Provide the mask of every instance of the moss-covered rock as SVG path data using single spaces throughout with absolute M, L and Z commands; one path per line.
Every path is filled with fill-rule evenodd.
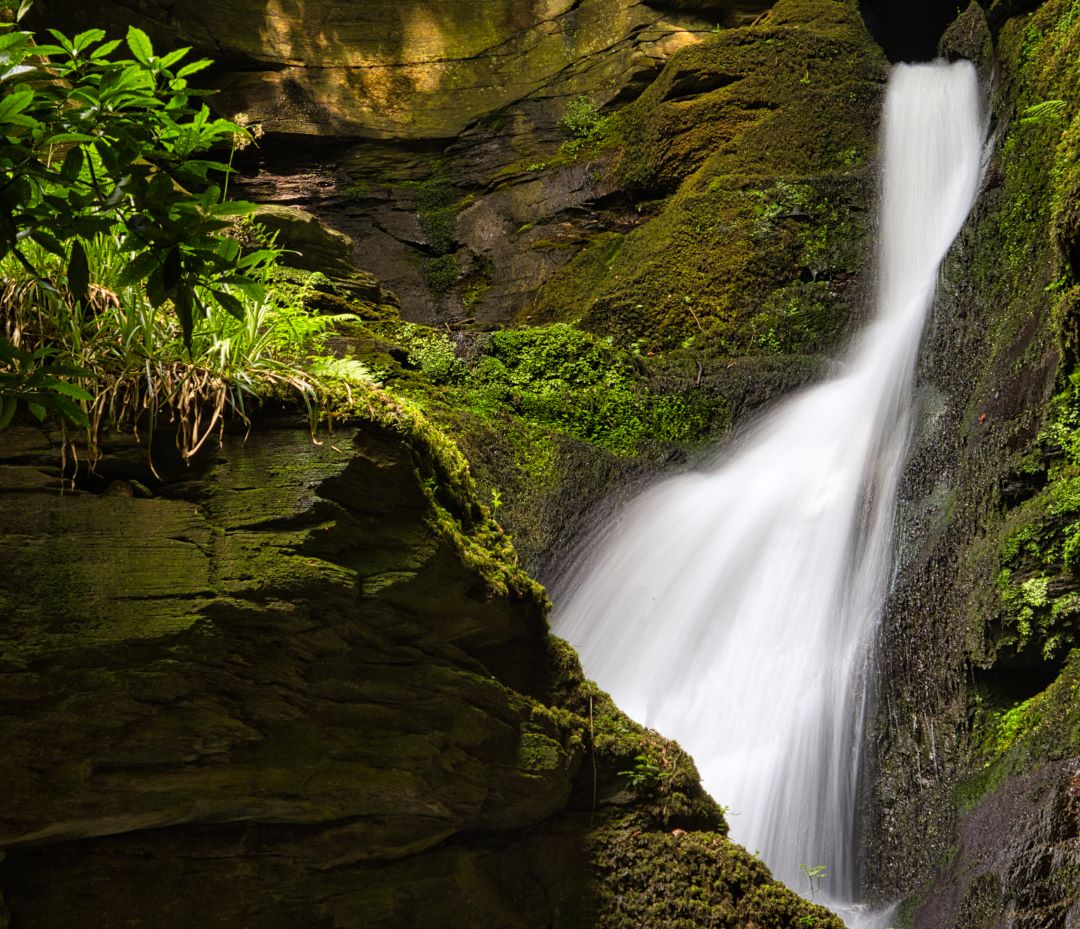
M 922 431 L 905 483 L 901 570 L 884 629 L 882 687 L 867 870 L 884 896 L 918 891 L 917 927 L 997 926 L 1006 912 L 1016 926 L 1067 925 L 1075 908 L 1077 848 L 1066 810 L 1077 749 L 1072 735 L 1075 670 L 1072 651 L 1080 642 L 1073 606 L 1077 584 L 1072 567 L 1076 514 L 1075 393 L 1077 277 L 1056 222 L 1072 205 L 1070 131 L 1080 109 L 1080 6 L 1073 0 L 1047 0 L 1034 14 L 990 21 L 996 27 L 996 81 L 991 106 L 999 128 L 982 195 L 946 266 L 944 288 L 929 328 L 920 375 L 924 413 Z M 973 37 L 967 52 L 986 50 L 977 11 L 970 6 L 946 37 L 946 45 Z
M 24 427 L 4 432 L 0 556 L 7 569 L 0 581 L 0 728 L 6 748 L 0 766 L 9 799 L 0 814 L 0 889 L 17 927 L 214 926 L 449 927 L 639 925 L 618 901 L 624 876 L 606 863 L 629 823 L 658 850 L 634 867 L 656 889 L 672 885 L 666 862 L 671 830 L 685 831 L 696 850 L 684 875 L 695 912 L 725 918 L 730 906 L 754 909 L 764 925 L 793 926 L 813 910 L 773 885 L 762 865 L 744 882 L 746 854 L 725 841 L 723 813 L 702 788 L 694 764 L 676 745 L 630 721 L 583 675 L 572 649 L 547 633 L 544 592 L 519 569 L 504 536 L 479 502 L 466 464 L 454 445 L 408 404 L 372 391 L 355 405 L 368 413 L 336 424 L 333 434 L 314 443 L 301 422 L 260 417 L 252 438 L 229 434 L 188 466 L 163 441 L 155 444 L 153 466 L 130 438 L 111 436 L 94 473 L 81 473 L 77 490 L 60 483 L 59 437 Z M 711 892 L 696 900 L 698 880 Z
M 885 63 L 864 30 L 855 4 L 825 0 L 782 0 L 752 26 L 724 31 L 678 54 L 642 96 L 615 117 L 613 134 L 621 143 L 612 171 L 641 202 L 675 191 L 670 198 L 651 205 L 656 214 L 628 233 L 599 236 L 544 288 L 529 313 L 532 320 L 580 319 L 585 327 L 657 351 L 689 342 L 729 355 L 815 352 L 833 343 L 849 317 L 854 299 L 849 282 L 861 267 L 869 183 L 864 167 L 875 154 L 876 115 Z
M 246 114 L 269 131 L 303 135 L 452 139 L 474 120 L 534 93 L 561 101 L 582 93 L 605 93 L 690 41 L 712 24 L 691 11 L 665 10 L 625 0 L 551 0 L 525 4 L 509 0 L 427 3 L 422 0 L 383 0 L 346 4 L 322 0 L 234 0 L 210 5 L 190 0 L 178 2 L 111 0 L 88 10 L 49 11 L 51 16 L 78 26 L 142 26 L 162 41 L 182 41 L 213 52 L 227 63 L 228 75 L 220 80 L 222 106 Z

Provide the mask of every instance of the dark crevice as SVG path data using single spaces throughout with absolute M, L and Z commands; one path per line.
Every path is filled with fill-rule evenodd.
M 955 0 L 905 0 L 899 3 L 894 0 L 860 0 L 860 10 L 868 29 L 874 39 L 883 49 L 891 61 L 929 61 L 936 57 L 938 44 L 944 32 L 956 17 L 958 10 Z
M 1061 663 L 1037 661 L 1023 664 L 1019 663 L 1007 664 L 999 661 L 992 669 L 976 669 L 973 673 L 974 682 L 979 693 L 988 698 L 995 705 L 1006 707 L 1012 706 L 1027 700 L 1043 691 L 1054 682 L 1061 670 Z
M 730 85 L 738 81 L 740 77 L 721 73 L 693 70 L 677 72 L 671 85 L 663 98 L 663 102 L 677 102 L 696 98 L 708 93 Z

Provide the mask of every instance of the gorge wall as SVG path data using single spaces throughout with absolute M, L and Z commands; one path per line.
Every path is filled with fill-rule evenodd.
M 315 446 L 297 424 L 264 417 L 246 443 L 233 434 L 189 472 L 158 451 L 158 475 L 119 437 L 80 493 L 57 495 L 56 436 L 2 432 L 4 580 L 3 699 L 10 791 L 0 882 L 13 926 L 328 925 L 795 926 L 828 919 L 770 881 L 761 863 L 726 841 L 723 819 L 678 748 L 620 716 L 546 630 L 543 599 L 486 513 L 493 509 L 528 567 L 543 578 L 567 552 L 593 505 L 693 456 L 754 410 L 814 378 L 860 317 L 872 220 L 876 121 L 888 57 L 938 39 L 956 4 L 895 5 L 847 0 L 478 3 L 188 2 L 106 0 L 93 9 L 49 10 L 50 24 L 139 26 L 217 57 L 218 107 L 257 126 L 259 146 L 237 154 L 245 194 L 275 206 L 304 206 L 352 242 L 282 219 L 284 242 L 317 257 L 316 304 L 357 313 L 337 347 L 371 367 L 391 394 L 419 405 L 438 430 L 379 412 Z M 874 758 L 866 779 L 866 883 L 878 899 L 909 898 L 899 924 L 928 927 L 1066 926 L 1080 917 L 1075 545 L 1077 280 L 1080 275 L 1080 2 L 991 2 L 966 9 L 944 36 L 943 51 L 976 60 L 990 89 L 994 145 L 982 198 L 952 254 L 920 374 L 923 417 L 906 483 L 898 580 L 884 622 Z

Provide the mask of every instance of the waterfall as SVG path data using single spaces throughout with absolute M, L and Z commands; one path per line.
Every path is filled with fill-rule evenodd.
M 801 867 L 826 866 L 821 888 L 837 906 L 853 900 L 858 890 L 855 811 L 869 652 L 892 570 L 891 551 L 896 491 L 910 437 L 914 370 L 924 321 L 935 292 L 941 263 L 971 208 L 980 179 L 984 131 L 976 71 L 969 61 L 895 66 L 885 99 L 876 310 L 871 324 L 856 338 L 833 378 L 805 391 L 763 417 L 712 468 L 666 480 L 640 495 L 592 545 L 591 553 L 556 590 L 555 628 L 578 648 L 586 671 L 632 716 L 676 739 L 695 757 L 709 793 L 728 806 L 732 837 L 763 857 L 778 878 L 805 892 L 810 889 Z

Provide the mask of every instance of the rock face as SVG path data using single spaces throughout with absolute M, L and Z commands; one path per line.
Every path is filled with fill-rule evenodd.
M 0 923 L 21 929 L 99 926 L 224 927 L 591 926 L 683 925 L 705 913 L 725 924 L 791 925 L 804 916 L 839 929 L 831 917 L 772 882 L 764 865 L 726 840 L 722 814 L 701 789 L 692 763 L 675 746 L 631 723 L 582 677 L 571 652 L 547 634 L 544 593 L 514 566 L 499 532 L 484 516 L 452 451 L 369 424 L 344 425 L 318 445 L 297 425 L 263 420 L 252 439 L 230 436 L 188 470 L 158 447 L 155 471 L 131 443 L 115 442 L 81 491 L 59 492 L 57 446 L 30 427 L 5 431 L 2 456 L 0 698 L 6 802 L 0 812 L 0 891 L 8 909 Z M 675 899 L 662 889 L 677 848 L 687 884 Z M 636 898 L 625 905 L 620 899 L 624 854 L 634 858 Z M 659 777 L 626 778 L 639 754 L 654 759 Z
M 425 139 L 452 139 L 476 119 L 529 96 L 558 99 L 620 86 L 635 76 L 655 71 L 670 54 L 719 22 L 734 22 L 757 13 L 769 3 L 648 5 L 628 0 L 493 0 L 429 3 L 422 0 L 270 0 L 233 0 L 217 4 L 112 0 L 83 13 L 97 25 L 138 23 L 161 37 L 199 45 L 232 66 L 223 88 L 231 109 L 246 112 L 269 131 L 301 135 Z
M 1076 323 L 1080 300 L 1075 269 L 1057 233 L 1057 219 L 1074 208 L 1075 133 L 1080 113 L 1080 37 L 1073 3 L 1048 0 L 1034 15 L 1003 20 L 990 62 L 988 28 L 973 3 L 945 37 L 945 51 L 969 55 L 997 76 L 989 102 L 998 131 L 982 195 L 946 266 L 944 286 L 928 330 L 920 377 L 923 419 L 905 486 L 899 573 L 883 629 L 880 703 L 870 782 L 867 877 L 884 899 L 911 893 L 908 912 L 919 929 L 1072 926 L 1076 920 L 1080 878 L 1073 781 L 1080 749 L 1075 695 L 1078 630 L 1072 606 L 1080 589 L 1070 545 L 1077 521 L 1075 438 Z

